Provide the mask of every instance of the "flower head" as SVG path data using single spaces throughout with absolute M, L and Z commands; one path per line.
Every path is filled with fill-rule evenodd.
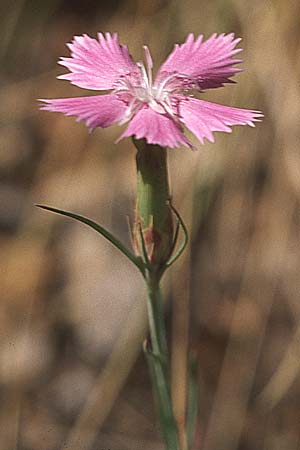
M 254 122 L 259 121 L 262 115 L 259 111 L 241 109 L 220 105 L 195 98 L 190 94 L 196 91 L 200 92 L 206 89 L 220 87 L 227 83 L 232 83 L 231 77 L 241 70 L 234 66 L 242 61 L 232 57 L 242 50 L 235 47 L 241 39 L 235 39 L 233 34 L 213 35 L 205 42 L 201 34 L 196 40 L 193 34 L 189 34 L 184 44 L 180 45 L 176 44 L 172 52 L 160 68 L 154 81 L 152 74 L 153 63 L 148 47 L 144 46 L 146 66 L 141 62 L 135 63 L 131 57 L 126 46 L 120 45 L 117 34 L 99 34 L 98 40 L 85 35 L 75 37 L 68 46 L 71 52 L 71 58 L 61 58 L 59 63 L 69 69 L 70 73 L 57 77 L 69 81 L 78 87 L 95 90 L 109 90 L 110 94 L 84 97 L 42 100 L 42 109 L 77 116 L 78 121 L 84 120 L 90 129 L 98 127 L 104 128 L 116 123 L 122 124 L 129 122 L 128 127 L 120 137 L 134 136 L 138 139 L 144 139 L 150 144 L 157 144 L 163 147 L 193 146 L 183 133 L 183 126 L 193 132 L 202 144 L 205 139 L 214 142 L 213 131 L 231 132 L 232 125 L 247 125 L 254 126 Z

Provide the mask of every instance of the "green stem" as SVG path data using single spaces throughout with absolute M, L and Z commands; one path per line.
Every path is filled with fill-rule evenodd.
M 147 348 L 145 352 L 147 356 L 152 376 L 157 406 L 161 425 L 161 429 L 167 450 L 179 450 L 179 445 L 177 428 L 172 406 L 170 383 L 170 378 L 166 336 L 160 291 L 159 282 L 155 276 L 149 276 L 147 280 L 148 296 L 147 306 L 151 341 L 151 352 Z
M 159 145 L 150 145 L 144 140 L 133 140 L 137 150 L 136 158 L 137 172 L 137 197 L 135 217 L 134 240 L 137 253 L 142 257 L 145 265 L 145 277 L 148 295 L 147 305 L 150 333 L 150 343 L 143 348 L 147 357 L 152 377 L 155 396 L 161 428 L 166 450 L 179 450 L 178 432 L 172 406 L 168 352 L 163 310 L 163 304 L 161 299 L 159 282 L 174 249 L 174 231 L 172 209 L 170 203 L 170 195 L 167 159 L 167 150 Z
M 168 355 L 165 326 L 164 321 L 164 316 L 162 306 L 161 292 L 160 291 L 159 283 L 156 279 L 156 277 L 150 275 L 147 280 L 148 302 L 148 314 L 150 331 L 152 350 L 155 355 L 159 355 L 163 356 L 163 359 L 166 365 Z

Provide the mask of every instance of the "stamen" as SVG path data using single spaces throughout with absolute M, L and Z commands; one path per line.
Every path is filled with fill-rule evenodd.
M 145 57 L 147 66 L 149 86 L 150 90 L 152 87 L 152 75 L 153 63 L 149 48 L 145 45 L 143 47 L 145 53 Z
M 148 90 L 150 86 L 149 85 L 149 81 L 148 77 L 144 64 L 142 62 L 138 62 L 137 65 L 140 69 L 143 80 L 145 84 L 145 86 Z
M 113 91 L 113 93 L 118 92 L 125 91 L 129 91 L 129 93 L 132 89 L 132 86 L 129 80 L 125 77 L 120 77 L 120 78 L 115 85 L 115 87 Z
M 177 73 L 173 73 L 169 75 L 158 85 L 157 98 L 160 98 L 164 90 L 168 92 L 168 93 L 172 93 L 177 91 L 181 91 L 186 89 L 190 89 L 193 87 L 194 81 L 186 76 L 187 75 Z M 167 88 L 166 87 L 168 83 L 172 84 L 173 80 L 176 83 L 172 85 Z M 178 81 L 177 85 L 176 81 Z
M 121 125 L 122 125 L 131 119 L 136 112 L 140 106 L 139 100 L 138 102 L 136 98 L 132 98 L 126 110 L 124 115 L 118 123 Z
M 179 123 L 179 120 L 177 116 L 176 112 L 174 112 L 171 102 L 169 97 L 168 97 L 164 100 L 163 104 L 166 111 L 173 119 L 174 120 Z
M 153 99 L 150 99 L 150 101 L 148 103 L 151 108 L 155 111 L 160 114 L 164 114 L 165 112 L 165 110 L 164 105 L 159 103 Z
M 157 97 L 159 98 L 161 95 L 164 89 L 168 82 L 178 77 L 178 74 L 176 73 L 172 73 L 174 74 L 171 74 L 162 81 L 158 88 Z

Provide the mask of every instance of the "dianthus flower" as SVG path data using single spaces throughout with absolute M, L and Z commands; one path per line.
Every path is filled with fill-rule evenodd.
M 43 100 L 42 109 L 77 116 L 77 121 L 84 120 L 90 129 L 98 127 L 104 128 L 117 123 L 122 124 L 129 122 L 128 126 L 118 140 L 128 136 L 135 136 L 138 140 L 143 138 L 150 144 L 157 144 L 163 147 L 175 148 L 181 145 L 193 147 L 183 132 L 183 125 L 195 135 L 202 144 L 205 139 L 214 142 L 213 131 L 231 132 L 232 125 L 254 125 L 263 115 L 258 111 L 235 108 L 209 102 L 195 98 L 193 94 L 207 89 L 220 87 L 227 83 L 234 83 L 230 78 L 242 70 L 234 66 L 242 61 L 232 57 L 243 50 L 235 47 L 241 41 L 232 34 L 214 34 L 205 42 L 201 34 L 196 40 L 193 34 L 189 34 L 185 42 L 181 45 L 176 44 L 172 52 L 160 68 L 154 81 L 152 75 L 153 62 L 148 47 L 144 46 L 146 66 L 141 62 L 135 63 L 129 53 L 127 46 L 120 45 L 117 34 L 99 34 L 97 40 L 86 35 L 74 37 L 73 42 L 67 45 L 72 53 L 70 58 L 62 57 L 59 63 L 69 69 L 70 73 L 57 77 L 69 81 L 76 86 L 87 89 L 110 91 L 110 94 L 72 98 L 50 99 Z

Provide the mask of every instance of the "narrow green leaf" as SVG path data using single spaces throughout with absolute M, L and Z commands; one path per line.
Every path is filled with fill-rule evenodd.
M 74 219 L 87 225 L 91 227 L 105 238 L 125 255 L 142 273 L 144 276 L 144 266 L 143 262 L 141 258 L 137 257 L 133 254 L 116 238 L 107 230 L 97 223 L 90 219 L 86 217 L 70 212 L 51 207 L 43 205 L 38 204 L 34 205 L 42 209 Z

